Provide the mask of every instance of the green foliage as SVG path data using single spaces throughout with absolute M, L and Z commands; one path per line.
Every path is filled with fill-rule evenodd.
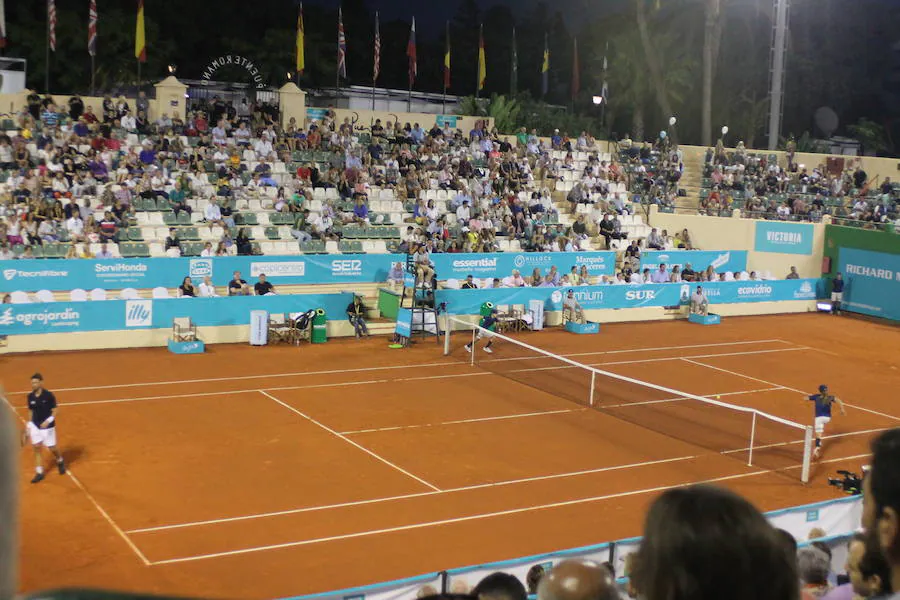
M 809 131 L 805 131 L 800 137 L 795 140 L 795 149 L 797 153 L 824 153 L 828 151 L 827 145 L 815 139 L 810 135 Z M 779 143 L 779 150 L 786 150 L 788 139 L 781 137 Z
M 877 153 L 885 151 L 889 146 L 887 142 L 884 127 L 872 121 L 862 117 L 856 124 L 848 126 L 849 131 L 862 145 L 865 152 Z
M 550 136 L 555 129 L 575 135 L 583 131 L 588 131 L 596 135 L 599 131 L 599 120 L 593 117 L 572 112 L 563 107 L 551 105 L 539 100 L 534 100 L 527 92 L 511 99 L 501 95 L 492 95 L 490 99 L 469 96 L 461 99 L 457 114 L 473 116 L 490 117 L 494 119 L 494 125 L 500 133 L 511 134 L 524 127 L 530 132 L 533 128 L 540 136 Z

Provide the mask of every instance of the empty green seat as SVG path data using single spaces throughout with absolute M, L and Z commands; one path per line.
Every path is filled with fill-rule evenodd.
M 163 215 L 163 222 L 166 226 L 170 226 L 170 227 L 178 225 L 178 219 L 174 213 L 168 212 Z
M 280 239 L 280 235 L 277 227 L 271 226 L 265 228 L 265 234 L 268 239 L 272 240 L 276 240 Z
M 191 215 L 185 211 L 180 211 L 177 217 L 177 221 L 178 225 L 188 226 L 191 225 Z

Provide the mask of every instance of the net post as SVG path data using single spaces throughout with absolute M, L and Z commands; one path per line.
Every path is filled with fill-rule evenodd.
M 592 406 L 594 405 L 595 381 L 596 379 L 596 371 L 592 370 L 591 373 L 590 396 L 589 397 L 589 405 Z
M 809 482 L 812 456 L 813 434 L 813 428 L 809 426 L 805 427 L 804 442 L 804 448 L 801 475 L 801 480 L 804 484 Z
M 449 316 L 445 315 L 444 342 L 444 347 L 443 352 L 444 356 L 448 356 L 450 353 L 450 338 L 451 334 L 452 322 Z
M 752 418 L 750 438 L 749 446 L 748 461 L 748 466 L 752 466 L 752 461 L 754 445 L 756 424 L 757 418 L 757 413 L 754 411 L 752 414 Z
M 477 327 L 473 327 L 472 332 L 471 348 L 470 359 L 470 365 L 475 366 L 475 354 L 477 350 L 476 342 L 477 340 Z

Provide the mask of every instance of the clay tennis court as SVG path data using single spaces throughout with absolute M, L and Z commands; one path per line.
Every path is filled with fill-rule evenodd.
M 87 586 L 206 597 L 282 597 L 352 586 L 639 535 L 645 506 L 663 488 L 710 481 L 731 487 L 767 511 L 836 497 L 824 481 L 837 469 L 864 465 L 871 434 L 900 424 L 897 328 L 856 319 L 809 315 L 729 318 L 715 328 L 672 322 L 609 325 L 597 336 L 578 336 L 558 331 L 522 334 L 516 339 L 617 374 L 759 410 L 808 425 L 813 411 L 801 395 L 826 382 L 848 405 L 846 417 L 836 416 L 828 430 L 824 458 L 813 466 L 811 483 L 803 486 L 790 453 L 778 454 L 778 469 L 748 464 L 742 449 L 724 454 L 711 450 L 728 427 L 723 416 L 721 431 L 663 433 L 664 426 L 648 407 L 665 405 L 672 415 L 689 403 L 648 388 L 644 401 L 655 421 L 649 428 L 567 399 L 578 381 L 550 369 L 545 374 L 556 394 L 465 362 L 430 339 L 405 350 L 387 350 L 385 338 L 333 341 L 319 347 L 214 345 L 202 356 L 173 356 L 163 348 L 12 356 L 3 358 L 0 374 L 20 417 L 30 374 L 40 370 L 60 403 L 58 432 L 72 477 L 50 474 L 40 486 L 26 483 L 33 465 L 30 451 L 22 450 L 22 588 L 29 591 L 62 586 Z M 503 343 L 489 359 L 504 361 Z M 781 448 L 795 449 L 787 432 Z

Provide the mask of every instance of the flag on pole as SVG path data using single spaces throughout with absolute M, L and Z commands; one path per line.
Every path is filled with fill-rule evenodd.
M 451 54 L 450 37 L 449 20 L 446 25 L 446 44 L 443 67 L 444 73 L 444 89 L 450 88 L 451 78 Z
M 517 80 L 518 76 L 517 57 L 517 48 L 515 27 L 513 27 L 512 32 L 511 70 L 510 94 L 515 95 L 517 91 Z
M 338 50 L 337 63 L 339 76 L 346 78 L 347 77 L 346 64 L 346 50 L 347 52 L 346 41 L 342 18 L 342 9 L 339 7 L 338 36 Z
M 138 8 L 136 24 L 135 49 L 135 56 L 139 62 L 143 63 L 146 62 L 146 44 L 145 35 L 144 12 L 144 0 L 138 0 Z
M 603 77 L 601 92 L 603 99 L 604 104 L 608 104 L 608 97 L 609 93 L 607 81 L 607 76 L 608 62 L 607 57 L 609 49 L 609 43 L 607 40 L 606 45 L 605 53 L 603 59 L 602 73 Z
M 375 28 L 374 49 L 373 81 L 373 83 L 377 81 L 380 71 L 381 42 L 379 20 L 379 15 L 376 10 Z
M 542 96 L 546 96 L 549 90 L 549 78 L 550 56 L 547 35 L 545 32 L 545 46 L 543 54 L 543 59 L 541 71 L 541 76 Z
M 483 27 L 481 25 L 479 35 L 478 67 L 478 92 L 484 89 L 486 78 L 486 63 L 485 48 L 483 34 Z
M 5 11 L 4 0 L 0 0 L 0 48 L 5 48 L 7 43 L 6 27 L 5 16 Z
M 580 90 L 580 73 L 578 53 L 577 42 L 577 37 L 573 39 L 573 61 L 572 84 L 572 98 L 574 101 Z
M 407 54 L 409 61 L 409 84 L 411 87 L 417 75 L 416 35 L 415 22 L 415 17 L 413 17 L 409 41 L 407 48 Z
M 55 52 L 56 48 L 56 35 L 55 31 L 57 18 L 55 4 L 55 0 L 48 0 L 48 32 L 50 49 Z
M 96 4 L 96 0 L 91 0 L 89 7 L 88 41 L 88 51 L 89 55 L 94 56 L 96 55 L 96 49 L 97 27 L 98 17 Z
M 296 39 L 296 72 L 302 75 L 305 69 L 305 51 L 304 47 L 305 43 L 305 33 L 303 17 L 303 6 L 301 2 L 299 6 Z

